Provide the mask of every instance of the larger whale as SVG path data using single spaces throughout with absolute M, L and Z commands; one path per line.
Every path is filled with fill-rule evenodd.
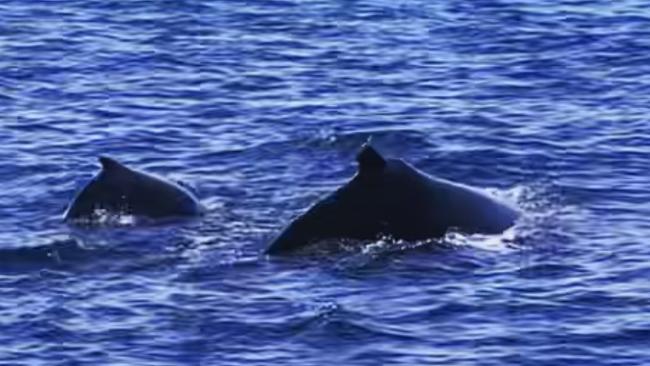
M 267 254 L 282 254 L 297 250 L 315 242 L 328 239 L 349 239 L 372 240 L 382 236 L 388 236 L 409 241 L 439 238 L 452 228 L 467 233 L 478 233 L 493 234 L 500 233 L 512 226 L 520 215 L 517 209 L 488 195 L 480 190 L 466 185 L 427 175 L 401 159 L 385 159 L 373 147 L 366 143 L 357 155 L 358 171 L 349 182 L 313 205 L 289 224 L 267 248 Z
M 197 216 L 202 214 L 204 209 L 194 194 L 185 188 L 179 185 L 160 177 L 130 168 L 111 158 L 103 156 L 99 158 L 102 170 L 80 191 L 69 205 L 64 215 L 64 221 L 83 219 L 92 220 L 103 212 L 119 215 L 130 215 L 154 219 Z

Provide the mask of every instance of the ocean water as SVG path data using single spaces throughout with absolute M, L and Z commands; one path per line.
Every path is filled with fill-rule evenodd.
M 472 1 L 304 0 L 216 1 L 6 0 L 0 4 L 0 362 L 6 365 L 615 365 L 650 365 L 650 164 L 650 11 L 645 1 L 511 0 Z M 486 237 L 450 233 L 442 242 L 403 243 L 381 240 L 334 252 L 313 251 L 286 257 L 265 257 L 264 248 L 291 219 L 355 174 L 354 154 L 367 138 L 386 156 L 401 157 L 427 173 L 479 187 L 518 206 L 525 214 L 519 224 L 502 235 Z M 192 185 L 209 211 L 204 218 L 171 223 L 84 228 L 63 224 L 60 217 L 71 198 L 98 170 L 98 155 L 109 155 L 131 166 Z

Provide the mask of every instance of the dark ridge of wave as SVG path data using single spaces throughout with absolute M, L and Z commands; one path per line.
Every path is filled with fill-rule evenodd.
M 187 247 L 192 247 L 192 243 L 179 237 L 179 234 L 171 233 L 176 229 L 163 226 L 138 228 L 139 233 L 133 230 L 118 227 L 100 228 L 92 231 L 77 229 L 71 234 L 72 238 L 63 240 L 57 240 L 38 246 L 26 246 L 0 249 L 0 256 L 2 260 L 0 267 L 0 272 L 16 272 L 45 270 L 64 271 L 88 270 L 93 271 L 126 271 L 133 272 L 145 270 L 160 270 L 170 266 L 174 266 L 184 259 L 179 255 Z M 149 243 L 152 232 L 160 235 L 158 242 Z M 164 246 L 168 241 L 173 241 L 173 246 Z
M 339 342 L 344 345 L 353 342 L 369 342 L 394 341 L 398 340 L 406 342 L 416 340 L 413 336 L 401 331 L 376 322 L 362 314 L 348 310 L 335 303 L 317 308 L 314 313 L 301 319 L 296 319 L 287 329 L 287 335 L 299 342 L 303 342 L 314 345 L 324 342 Z
M 35 247 L 28 247 L 5 249 L 0 249 L 0 258 L 2 258 L 2 263 L 0 266 L 0 271 L 11 271 L 23 269 L 65 268 L 72 264 L 86 261 L 99 254 L 93 250 L 86 248 L 77 241 L 72 238 L 67 240 L 59 240 L 47 245 Z
M 535 279 L 566 278 L 572 276 L 579 276 L 589 273 L 578 265 L 572 264 L 550 263 L 539 263 L 523 267 L 517 271 L 519 276 L 522 278 L 531 279 Z

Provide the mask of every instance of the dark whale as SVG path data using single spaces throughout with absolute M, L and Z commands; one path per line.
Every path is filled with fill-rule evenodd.
M 203 208 L 194 194 L 181 186 L 153 175 L 131 169 L 108 157 L 100 157 L 101 170 L 76 196 L 69 206 L 64 214 L 64 221 L 80 219 L 92 219 L 101 212 L 107 212 L 111 214 L 130 215 L 154 219 L 195 216 L 199 215 L 203 212 Z
M 384 235 L 409 241 L 439 238 L 452 228 L 467 233 L 499 234 L 514 224 L 519 215 L 517 210 L 472 187 L 427 175 L 400 159 L 385 159 L 370 144 L 365 144 L 357 156 L 358 168 L 357 174 L 346 184 L 316 203 L 286 227 L 267 249 L 267 254 L 279 254 L 296 250 L 319 240 L 345 238 L 349 239 L 372 240 Z

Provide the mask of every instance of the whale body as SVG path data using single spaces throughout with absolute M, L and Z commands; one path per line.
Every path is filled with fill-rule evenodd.
M 466 185 L 427 175 L 401 159 L 386 159 L 366 142 L 357 156 L 358 171 L 350 181 L 312 206 L 292 221 L 267 248 L 267 254 L 281 254 L 296 250 L 318 241 L 328 239 L 347 239 L 372 240 L 384 235 L 409 241 L 440 238 L 451 228 L 467 233 L 498 234 L 512 226 L 520 215 L 519 211 L 479 190 Z
M 157 176 L 129 168 L 113 159 L 103 156 L 98 158 L 102 169 L 76 196 L 70 204 L 64 214 L 64 220 L 68 221 L 80 219 L 92 219 L 102 212 L 121 215 L 130 215 L 154 219 L 195 216 L 201 215 L 204 209 L 193 193 L 181 186 Z

